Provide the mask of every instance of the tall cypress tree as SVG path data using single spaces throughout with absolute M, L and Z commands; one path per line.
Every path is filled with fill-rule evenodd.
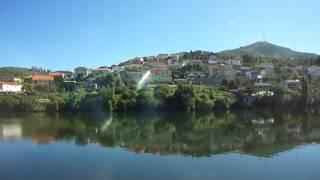
M 303 78 L 302 83 L 302 94 L 303 102 L 305 105 L 309 105 L 311 100 L 310 99 L 310 92 L 309 83 L 307 79 L 308 78 Z

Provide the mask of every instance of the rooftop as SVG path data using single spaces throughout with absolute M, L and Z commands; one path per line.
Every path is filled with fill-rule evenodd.
M 33 75 L 25 77 L 25 79 L 30 79 L 34 81 L 36 80 L 47 81 L 53 81 L 54 80 L 54 76 L 50 75 Z
M 308 71 L 316 71 L 320 70 L 320 66 L 319 66 L 313 65 L 315 66 L 310 66 L 308 69 Z
M 2 84 L 9 85 L 16 85 L 16 83 L 14 82 L 6 82 L 0 81 L 0 85 L 4 85 Z

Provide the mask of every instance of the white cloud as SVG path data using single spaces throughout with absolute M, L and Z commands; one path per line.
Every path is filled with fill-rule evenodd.
M 233 27 L 237 25 L 237 22 L 233 21 L 230 21 L 228 24 L 229 27 Z

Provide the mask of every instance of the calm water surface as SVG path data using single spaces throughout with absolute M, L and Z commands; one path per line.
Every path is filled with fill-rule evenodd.
M 28 179 L 32 180 L 55 179 L 108 179 L 112 180 L 135 179 L 139 180 L 144 179 L 187 179 L 236 179 L 240 180 L 257 179 L 294 179 L 320 179 L 320 144 L 320 119 L 318 115 L 307 113 L 273 113 L 269 111 L 250 111 L 246 112 L 212 113 L 204 114 L 190 114 L 173 112 L 167 113 L 155 113 L 75 115 L 16 114 L 12 115 L 4 114 L 0 115 L 0 179 Z

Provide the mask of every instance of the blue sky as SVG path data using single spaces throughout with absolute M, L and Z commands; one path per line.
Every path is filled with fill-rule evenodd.
M 244 0 L 240 1 L 228 0 L 221 1 L 209 0 L 44 0 L 0 0 L 0 66 L 15 66 L 30 67 L 34 65 L 55 70 L 71 70 L 75 67 L 81 65 L 89 67 L 95 67 L 103 65 L 111 65 L 138 56 L 155 55 L 159 53 L 166 53 L 195 50 L 202 50 L 219 51 L 234 48 L 263 40 L 262 36 L 265 32 L 267 41 L 294 49 L 294 41 L 296 50 L 316 53 L 320 54 L 320 14 L 319 10 L 320 1 L 314 0 Z

